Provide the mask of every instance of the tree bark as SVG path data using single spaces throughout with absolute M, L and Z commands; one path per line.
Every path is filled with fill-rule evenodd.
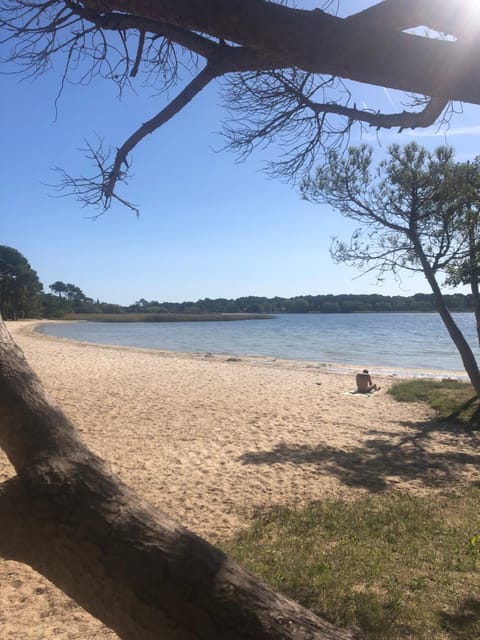
M 470 281 L 470 287 L 472 295 L 473 305 L 476 324 L 477 338 L 480 346 L 480 299 L 479 276 L 479 267 L 478 263 L 480 258 L 477 246 L 477 226 L 474 219 L 469 221 L 468 231 L 469 251 L 469 260 L 472 270 Z
M 480 104 L 480 77 L 478 70 L 480 47 L 475 32 L 466 40 L 461 39 L 462 34 L 453 33 L 447 27 L 457 28 L 450 4 L 441 0 L 425 2 L 401 2 L 401 12 L 407 26 L 418 26 L 430 23 L 453 35 L 459 36 L 457 41 L 434 39 L 401 32 L 395 5 L 389 2 L 385 11 L 394 15 L 390 22 L 386 15 L 379 21 L 367 11 L 342 19 L 319 10 L 301 10 L 262 0 L 159 0 L 152 2 L 145 0 L 84 0 L 83 5 L 99 14 L 110 11 L 135 16 L 188 31 L 206 34 L 244 47 L 247 53 L 255 52 L 259 57 L 264 56 L 270 68 L 297 67 L 304 70 L 425 95 Z M 457 1 L 458 13 L 466 9 L 465 3 Z M 423 11 L 411 8 L 420 4 Z
M 107 464 L 88 449 L 58 405 L 49 398 L 0 319 L 0 443 L 16 470 L 17 476 L 0 486 L 0 555 L 28 564 L 45 576 L 121 637 L 128 640 L 216 640 L 348 640 L 355 638 L 355 632 L 337 629 L 294 602 L 264 586 L 259 580 L 238 566 L 219 550 L 150 506 L 110 473 Z
M 471 282 L 470 286 L 472 294 L 473 303 L 476 326 L 477 338 L 480 346 L 480 292 L 478 279 L 476 275 L 474 275 Z
M 480 398 L 480 371 L 473 352 L 460 329 L 458 327 L 445 304 L 444 298 L 436 280 L 435 275 L 432 270 L 423 250 L 420 242 L 416 236 L 411 236 L 411 240 L 414 247 L 415 252 L 421 263 L 423 271 L 432 291 L 437 309 L 443 322 L 461 357 L 465 370 L 478 397 Z

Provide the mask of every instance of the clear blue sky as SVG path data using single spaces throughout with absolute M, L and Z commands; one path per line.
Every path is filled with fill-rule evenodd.
M 172 301 L 195 300 L 206 297 L 236 298 L 243 295 L 280 296 L 337 293 L 372 293 L 409 295 L 429 289 L 421 277 L 405 278 L 401 289 L 392 279 L 379 288 L 372 274 L 359 278 L 355 269 L 333 264 L 329 254 L 331 235 L 349 238 L 352 225 L 330 209 L 302 201 L 293 186 L 269 179 L 261 170 L 264 160 L 275 152 L 256 153 L 239 165 L 231 153 L 218 151 L 224 143 L 218 133 L 225 115 L 215 86 L 208 89 L 173 120 L 137 148 L 133 156 L 134 177 L 124 195 L 142 207 L 139 219 L 120 205 L 95 221 L 87 218 L 95 212 L 83 208 L 72 198 L 51 198 L 53 191 L 48 185 L 59 179 L 51 169 L 59 165 L 72 174 L 89 173 L 90 166 L 78 150 L 97 133 L 113 145 L 119 145 L 140 124 L 161 109 L 163 97 L 129 94 L 119 102 L 115 85 L 98 79 L 85 87 L 67 84 L 55 110 L 54 101 L 60 85 L 60 68 L 32 82 L 12 75 L 0 76 L 2 91 L 0 110 L 2 134 L 0 211 L 1 231 L 0 244 L 12 246 L 25 255 L 47 289 L 56 279 L 76 284 L 91 298 L 127 305 L 141 298 Z M 463 113 L 452 117 L 446 137 L 435 128 L 411 134 L 381 133 L 379 137 L 383 150 L 391 141 L 406 142 L 414 138 L 431 148 L 447 142 L 456 148 L 458 159 L 470 158 L 480 153 L 480 107 L 466 106 Z M 358 86 L 358 103 L 402 109 L 399 97 L 395 92 Z M 366 2 L 341 2 L 343 13 L 372 3 Z M 376 135 L 362 139 L 378 145 Z M 307 0 L 300 4 L 308 8 L 316 4 Z

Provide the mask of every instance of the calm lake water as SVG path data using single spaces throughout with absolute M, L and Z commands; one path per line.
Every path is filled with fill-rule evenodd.
M 279 315 L 270 320 L 256 320 L 211 322 L 147 323 L 110 323 L 76 322 L 43 325 L 38 330 L 48 335 L 88 342 L 184 352 L 222 354 L 237 356 L 257 356 L 315 362 L 335 369 L 335 365 L 372 368 L 381 367 L 393 372 L 403 369 L 463 372 L 462 363 L 448 334 L 437 314 L 386 314 L 299 314 Z M 454 314 L 455 319 L 472 347 L 476 356 L 480 359 L 473 314 Z

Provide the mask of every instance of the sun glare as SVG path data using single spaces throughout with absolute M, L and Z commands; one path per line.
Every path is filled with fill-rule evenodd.
M 461 8 L 457 17 L 458 24 L 460 28 L 459 33 L 459 37 L 463 37 L 468 38 L 476 36 L 480 30 L 480 0 L 464 0 L 460 4 Z

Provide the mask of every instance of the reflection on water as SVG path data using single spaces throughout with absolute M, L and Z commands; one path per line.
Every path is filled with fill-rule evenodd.
M 400 369 L 425 369 L 463 371 L 461 360 L 438 314 L 386 314 L 298 314 L 280 315 L 271 320 L 253 320 L 221 322 L 137 323 L 103 323 L 81 322 L 42 325 L 39 330 L 45 334 L 82 341 L 184 352 L 258 356 L 309 361 L 326 364 L 353 365 L 388 368 L 393 371 Z M 476 356 L 480 358 L 473 314 L 454 314 L 455 319 L 474 350 Z

